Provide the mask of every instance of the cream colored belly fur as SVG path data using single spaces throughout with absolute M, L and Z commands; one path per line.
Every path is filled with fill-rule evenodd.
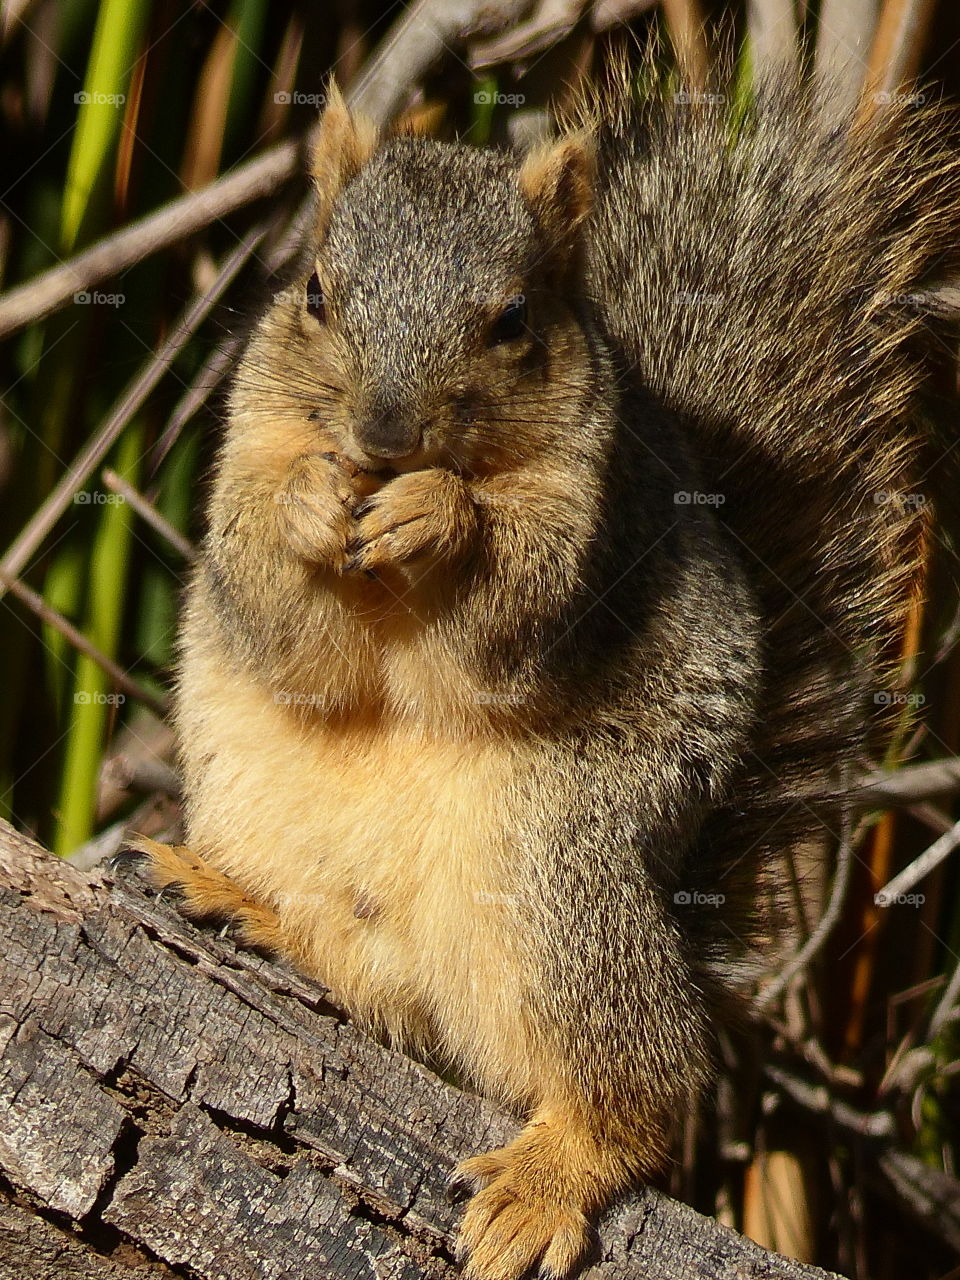
M 476 1083 L 508 1100 L 528 1101 L 542 1090 L 543 1062 L 524 1015 L 525 965 L 515 952 L 518 928 L 504 929 L 516 892 L 508 833 L 511 787 L 523 754 L 509 739 L 445 737 L 412 725 L 355 718 L 333 728 L 319 717 L 302 716 L 244 675 L 227 671 L 222 658 L 191 645 L 181 672 L 179 715 L 189 798 L 187 844 L 279 914 L 299 959 L 355 1016 L 400 1043 L 430 1047 L 444 1059 L 469 1066 Z

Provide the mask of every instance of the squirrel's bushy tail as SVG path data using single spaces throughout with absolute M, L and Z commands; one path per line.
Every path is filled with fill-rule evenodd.
M 697 856 L 704 878 L 737 880 L 736 867 L 748 868 L 817 825 L 812 796 L 836 791 L 842 765 L 862 748 L 871 712 L 891 698 L 882 660 L 896 659 L 904 619 L 915 593 L 918 550 L 929 488 L 924 479 L 924 398 L 940 341 L 927 308 L 931 286 L 953 269 L 960 242 L 960 159 L 943 141 L 942 112 L 889 111 L 871 126 L 830 127 L 817 89 L 781 84 L 759 89 L 748 113 L 735 127 L 724 100 L 693 101 L 682 93 L 635 105 L 624 90 L 593 111 L 600 178 L 589 271 L 605 322 L 648 389 L 681 418 L 702 464 L 702 493 L 690 499 L 713 504 L 754 585 L 764 619 L 766 675 L 753 746 L 734 803 L 713 818 Z

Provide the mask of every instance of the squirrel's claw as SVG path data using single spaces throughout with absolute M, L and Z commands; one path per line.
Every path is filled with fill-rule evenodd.
M 371 568 L 365 568 L 363 562 L 363 556 L 359 553 L 349 554 L 343 565 L 341 572 L 346 575 L 363 572 L 368 578 L 374 578 L 377 576 L 375 571 Z
M 389 564 L 397 564 L 414 558 L 425 546 L 426 520 L 421 516 L 413 516 L 408 520 L 387 525 L 385 514 L 373 509 L 368 512 L 361 522 L 359 531 L 348 544 L 349 559 L 345 570 L 361 571 L 370 573 Z
M 146 863 L 148 856 L 145 852 L 137 848 L 123 847 L 104 861 L 104 868 L 110 874 L 114 874 L 120 871 L 136 870 Z
M 476 1193 L 494 1179 L 506 1172 L 510 1163 L 508 1148 L 500 1148 L 471 1157 L 459 1163 L 447 1182 L 448 1194 L 464 1190 L 461 1199 Z
M 507 1162 L 503 1148 L 498 1151 L 489 1151 L 480 1156 L 471 1156 L 469 1160 L 462 1160 L 453 1171 L 447 1180 L 447 1200 L 453 1204 L 459 1204 L 473 1196 L 487 1184 L 506 1170 Z
M 449 1203 L 454 1204 L 461 1204 L 475 1194 L 481 1185 L 476 1178 L 464 1172 L 458 1167 L 446 1182 L 446 1196 Z

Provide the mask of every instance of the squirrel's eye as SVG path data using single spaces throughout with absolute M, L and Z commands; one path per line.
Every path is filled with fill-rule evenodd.
M 527 330 L 527 311 L 526 300 L 523 295 L 518 295 L 509 302 L 495 321 L 490 331 L 489 340 L 489 345 L 494 346 L 504 343 L 514 341 L 523 336 Z
M 314 270 L 306 286 L 305 300 L 307 312 L 322 324 L 326 322 L 326 311 L 324 295 L 316 272 Z

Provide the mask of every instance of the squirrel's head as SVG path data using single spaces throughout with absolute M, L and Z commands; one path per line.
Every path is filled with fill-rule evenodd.
M 588 139 L 571 135 L 522 159 L 506 153 L 409 136 L 379 139 L 372 126 L 353 117 L 334 87 L 317 133 L 312 166 L 318 201 L 312 253 L 301 278 L 265 320 L 289 373 L 289 392 L 323 435 L 364 470 L 410 470 L 436 463 L 466 470 L 495 468 L 549 448 L 571 418 L 581 415 L 592 366 L 582 323 L 580 237 L 591 206 L 593 159 Z

